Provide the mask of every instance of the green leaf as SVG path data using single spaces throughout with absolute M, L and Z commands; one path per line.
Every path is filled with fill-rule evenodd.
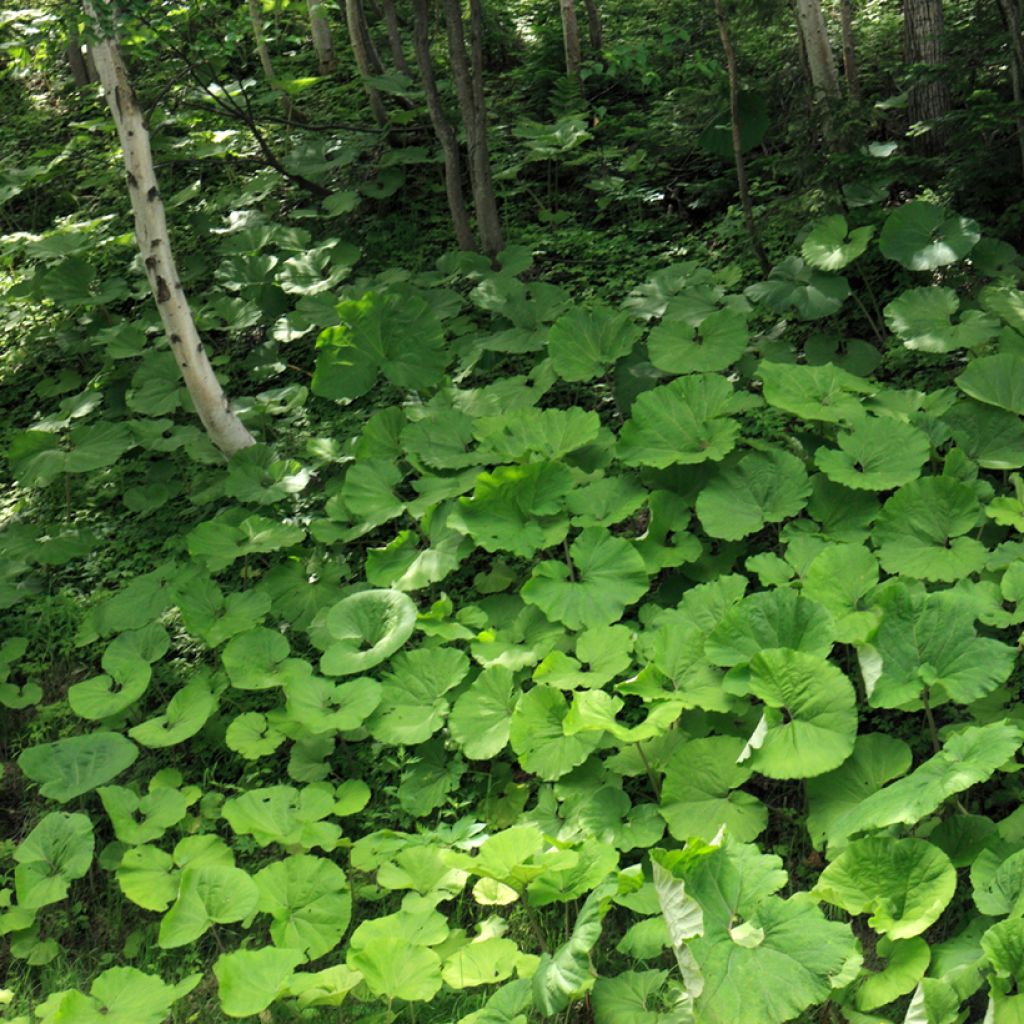
M 838 449 L 819 448 L 815 455 L 815 463 L 832 481 L 853 489 L 877 491 L 893 489 L 916 479 L 931 453 L 931 442 L 925 434 L 910 425 L 889 417 L 869 416 L 856 422 L 849 431 L 841 431 L 837 436 Z
M 736 395 L 728 381 L 719 375 L 699 374 L 680 378 L 668 384 L 642 392 L 633 405 L 631 418 L 623 425 L 619 440 L 619 457 L 624 464 L 651 466 L 662 468 L 672 465 L 719 461 L 734 448 L 738 438 L 739 426 L 729 415 L 743 408 L 741 397 Z
M 177 896 L 178 888 L 177 878 L 173 875 L 174 861 L 172 857 L 156 847 L 144 845 L 129 849 L 124 854 L 116 872 L 118 883 L 125 897 L 145 909 L 163 913 Z
M 161 920 L 158 938 L 160 948 L 169 949 L 192 944 L 214 923 L 229 923 L 243 920 L 253 914 L 257 908 L 258 893 L 254 882 L 245 871 L 223 864 L 206 863 L 186 866 L 180 876 L 177 899 Z
M 738 540 L 760 530 L 768 523 L 778 522 L 798 514 L 805 506 L 811 490 L 805 467 L 797 457 L 781 450 L 748 453 L 736 463 L 720 471 L 701 491 L 696 504 L 696 512 L 704 529 L 710 536 L 727 540 Z
M 454 702 L 448 724 L 451 735 L 466 757 L 472 760 L 488 760 L 498 755 L 507 745 L 511 718 L 517 701 L 513 674 L 509 669 L 496 665 L 481 672 L 466 691 Z
M 829 545 L 812 560 L 804 571 L 802 593 L 825 607 L 833 615 L 833 628 L 835 639 L 844 643 L 863 643 L 877 622 L 877 616 L 872 612 L 862 610 L 862 599 L 878 584 L 879 568 L 877 560 L 870 550 L 860 544 L 840 544 Z
M 761 723 L 747 744 L 751 766 L 763 775 L 781 779 L 813 777 L 838 767 L 853 751 L 857 728 L 856 697 L 852 684 L 840 670 L 821 657 L 789 649 L 769 649 L 757 654 L 745 668 L 733 670 L 726 679 L 727 688 L 740 687 L 766 704 Z
M 174 1003 L 192 991 L 202 979 L 202 974 L 191 974 L 176 985 L 168 985 L 159 978 L 132 967 L 114 967 L 106 970 L 94 979 L 88 996 L 75 989 L 53 994 L 46 1002 L 36 1007 L 36 1012 L 44 1024 L 145 1024 L 159 1024 L 166 1020 Z
M 469 669 L 469 659 L 459 650 L 452 648 L 422 648 L 411 652 L 404 652 L 392 660 L 390 673 L 383 678 L 380 703 L 367 727 L 376 740 L 393 745 L 413 745 L 429 739 L 443 724 L 450 707 L 444 695 L 462 681 Z
M 232 637 L 221 653 L 221 659 L 232 685 L 241 690 L 264 690 L 282 685 L 284 677 L 283 670 L 290 650 L 287 638 L 278 630 L 265 627 L 256 627 Z
M 361 972 L 366 985 L 372 993 L 391 999 L 397 998 L 411 1002 L 431 1001 L 442 986 L 441 960 L 433 950 L 420 945 L 413 945 L 400 935 L 387 936 L 376 934 L 357 947 L 350 946 L 346 962 L 352 968 Z
M 568 710 L 565 698 L 558 690 L 538 684 L 520 697 L 511 719 L 509 739 L 523 769 L 547 780 L 556 780 L 584 762 L 600 743 L 601 733 L 584 733 L 565 735 L 563 724 Z
M 199 678 L 177 691 L 167 704 L 164 713 L 129 729 L 129 736 L 142 746 L 150 748 L 163 748 L 180 744 L 200 731 L 216 707 L 217 697 L 204 678 Z
M 749 336 L 746 317 L 741 313 L 728 309 L 710 312 L 696 328 L 684 320 L 664 319 L 660 325 L 652 330 L 647 340 L 649 354 L 652 365 L 669 373 L 678 374 L 721 371 L 729 368 L 742 356 L 748 346 Z
M 983 726 L 968 726 L 945 742 L 942 749 L 909 775 L 868 796 L 856 807 L 844 814 L 833 823 L 832 832 L 836 838 L 900 823 L 913 825 L 932 812 L 950 797 L 988 779 L 1014 756 L 1022 741 L 1022 733 L 1017 726 L 1003 720 Z
M 845 216 L 837 214 L 825 217 L 818 221 L 802 243 L 801 254 L 806 262 L 819 270 L 830 271 L 841 270 L 865 252 L 875 230 L 872 225 L 849 229 Z
M 977 310 L 970 310 L 963 313 L 958 323 L 952 324 L 952 317 L 960 307 L 959 299 L 953 289 L 934 286 L 909 290 L 903 293 L 885 307 L 884 312 L 887 324 L 908 349 L 941 354 L 964 348 L 973 349 L 995 337 L 999 331 L 999 324 L 995 319 Z
M 247 712 L 235 717 L 228 726 L 225 735 L 225 743 L 229 749 L 238 753 L 247 760 L 255 760 L 273 753 L 285 740 L 285 735 L 269 723 L 266 715 L 259 712 Z
M 538 563 L 521 592 L 523 600 L 540 608 L 549 620 L 560 622 L 573 630 L 607 625 L 619 619 L 627 606 L 640 599 L 647 591 L 648 581 L 643 559 L 629 543 L 600 528 L 595 527 L 583 530 L 569 548 L 574 568 L 572 570 L 562 561 L 549 560 Z
M 957 261 L 965 257 L 981 237 L 979 226 L 975 221 L 958 216 L 946 217 L 941 208 L 925 201 L 915 201 L 903 205 L 889 215 L 879 237 L 879 246 L 883 255 L 911 270 L 930 271 Z
M 321 783 L 308 786 L 300 790 L 290 786 L 272 786 L 248 791 L 224 801 L 222 812 L 235 834 L 250 834 L 261 847 L 275 842 L 286 848 L 297 846 L 307 849 L 319 846 L 326 850 L 332 850 L 341 833 L 340 827 L 322 820 L 335 810 L 335 799 L 330 786 Z
M 798 365 L 764 361 L 758 367 L 757 374 L 763 382 L 764 398 L 769 404 L 803 420 L 816 420 L 832 423 L 855 422 L 864 416 L 863 396 L 874 394 L 879 387 L 831 364 L 819 366 Z
M 131 741 L 116 733 L 99 731 L 28 748 L 18 757 L 18 766 L 28 778 L 40 784 L 40 792 L 42 796 L 64 803 L 110 781 L 133 764 L 138 756 L 138 749 Z
M 924 939 L 916 937 L 898 942 L 882 938 L 876 946 L 876 953 L 887 961 L 883 970 L 867 974 L 860 983 L 855 996 L 856 1009 L 866 1012 L 877 1009 L 913 991 L 927 970 L 931 957 L 931 949 Z
M 68 435 L 70 449 L 65 460 L 65 471 L 69 473 L 88 473 L 115 464 L 124 452 L 133 447 L 135 442 L 127 425 L 123 423 L 100 422 L 92 425 L 72 427 Z
M 610 366 L 630 352 L 642 333 L 628 311 L 615 311 L 600 302 L 588 308 L 577 307 L 562 315 L 551 325 L 548 335 L 548 348 L 555 371 L 564 380 L 572 382 L 589 380 L 604 375 Z
M 266 947 L 258 950 L 245 949 L 219 956 L 213 968 L 218 984 L 220 1006 L 223 1013 L 230 1017 L 246 1017 L 262 1012 L 284 992 L 296 968 L 305 958 L 299 950 Z
M 355 730 L 368 718 L 381 701 L 381 686 L 377 681 L 367 677 L 361 677 L 339 684 L 317 677 L 286 680 L 284 687 L 287 698 L 287 718 L 312 735 Z
M 295 855 L 271 864 L 256 873 L 253 879 L 259 891 L 259 910 L 273 916 L 270 933 L 276 947 L 301 950 L 311 960 L 317 959 L 336 947 L 347 928 L 351 915 L 351 898 L 346 877 L 341 868 L 327 859 L 308 855 Z
M 857 737 L 853 753 L 842 765 L 832 771 L 808 780 L 806 784 L 808 811 L 806 826 L 814 848 L 821 849 L 826 839 L 841 838 L 834 828 L 835 822 L 848 812 L 855 810 L 862 800 L 881 789 L 889 781 L 905 774 L 910 769 L 912 758 L 910 747 L 903 741 L 883 733 L 865 733 Z
M 480 461 L 509 462 L 530 456 L 553 461 L 594 442 L 599 436 L 601 421 L 596 413 L 573 407 L 568 409 L 522 409 L 495 416 L 482 416 L 473 421 L 472 434 L 480 443 L 480 450 L 474 458 Z
M 964 535 L 976 528 L 981 508 L 972 487 L 947 476 L 930 476 L 915 480 L 903 486 L 885 502 L 872 534 L 882 566 L 889 572 L 931 581 L 953 582 L 980 570 L 984 566 L 988 553 L 980 542 Z
M 515 942 L 507 938 L 491 937 L 473 941 L 457 950 L 442 963 L 442 978 L 451 989 L 459 990 L 504 981 L 512 975 L 521 955 Z
M 667 985 L 668 972 L 663 970 L 625 971 L 613 977 L 599 977 L 590 996 L 596 1024 L 688 1024 L 692 1019 L 691 1001 L 686 994 Z
M 170 786 L 151 785 L 149 792 L 141 798 L 132 790 L 118 786 L 101 786 L 97 792 L 110 819 L 118 840 L 129 845 L 140 845 L 159 839 L 166 830 L 182 820 L 190 807 L 199 797 L 200 793 L 197 787 L 190 787 L 186 792 Z M 136 820 L 137 814 L 143 820 Z
M 869 924 L 875 931 L 892 939 L 906 939 L 921 934 L 937 920 L 952 898 L 956 887 L 956 871 L 949 859 L 940 849 L 921 839 L 881 836 L 861 839 L 850 843 L 835 861 L 827 866 L 813 888 L 815 897 L 854 914 L 870 913 Z
M 965 394 L 979 402 L 1006 410 L 1017 415 L 1024 415 L 1024 355 L 1016 353 L 1002 353 L 995 355 L 972 359 L 965 370 L 956 379 L 956 383 Z
M 572 473 L 566 464 L 555 462 L 534 462 L 525 465 L 497 467 L 493 472 L 484 472 L 477 477 L 472 496 L 459 498 L 459 508 L 449 519 L 453 527 L 469 535 L 476 544 L 491 552 L 509 551 L 523 558 L 533 557 L 537 550 L 555 545 L 563 540 L 568 530 L 568 522 L 563 510 L 563 499 L 572 486 Z
M 686 741 L 666 763 L 659 810 L 674 837 L 683 841 L 691 839 L 712 840 L 724 825 L 729 834 L 741 841 L 753 840 L 767 825 L 767 809 L 756 797 L 739 789 L 753 774 L 749 764 L 737 762 L 745 746 L 741 739 L 727 736 L 717 736 Z
M 791 256 L 774 267 L 765 281 L 749 286 L 743 293 L 755 303 L 763 303 L 776 312 L 784 314 L 794 308 L 801 320 L 809 320 L 821 318 L 836 313 L 850 294 L 850 286 L 846 279 L 836 275 L 824 273 L 806 265 L 801 257 Z
M 1024 424 L 1017 414 L 968 400 L 957 403 L 942 416 L 942 420 L 949 426 L 956 444 L 965 454 L 982 468 L 1004 470 L 1024 467 Z
M 439 381 L 448 362 L 442 325 L 428 302 L 416 295 L 384 293 L 369 291 L 361 299 L 341 302 L 337 310 L 342 325 L 324 330 L 317 341 L 318 355 L 312 385 L 313 394 L 342 401 L 357 398 L 369 391 L 381 372 L 396 387 L 418 389 L 429 387 Z
M 34 910 L 60 901 L 67 895 L 72 881 L 86 875 L 92 862 L 94 846 L 92 823 L 85 814 L 52 812 L 44 817 L 15 849 L 13 856 L 17 866 L 14 870 L 15 890 L 18 906 L 28 910 Z
M 328 675 L 349 675 L 364 671 L 384 661 L 402 647 L 412 634 L 417 616 L 416 606 L 408 596 L 396 590 L 368 590 L 350 596 L 335 604 L 325 613 L 324 626 L 332 641 L 325 651 L 320 662 L 321 671 Z

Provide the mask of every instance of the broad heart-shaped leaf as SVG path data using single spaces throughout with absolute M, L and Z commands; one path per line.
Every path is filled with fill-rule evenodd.
M 720 471 L 703 489 L 697 499 L 696 512 L 706 533 L 710 536 L 726 540 L 738 540 L 760 530 L 768 523 L 778 522 L 798 514 L 805 506 L 811 490 L 805 466 L 795 455 L 779 450 L 751 452 L 734 464 Z
M 117 733 L 100 731 L 79 736 L 69 737 L 50 743 L 28 748 L 18 757 L 18 766 L 28 778 L 40 784 L 40 793 L 45 797 L 64 803 L 110 781 L 133 764 L 138 755 L 138 748 L 129 740 Z
M 106 970 L 94 979 L 88 996 L 76 989 L 56 993 L 35 1008 L 43 1024 L 148 1024 L 159 1024 L 166 1020 L 174 1003 L 188 994 L 202 979 L 202 974 L 192 974 L 175 985 L 166 984 L 159 977 L 147 974 L 133 967 L 114 967 Z
M 563 725 L 568 709 L 565 697 L 559 690 L 541 685 L 536 685 L 520 697 L 511 719 L 509 739 L 523 769 L 546 780 L 558 779 L 584 762 L 599 745 L 602 737 L 601 733 L 582 732 L 569 736 L 565 734 Z
M 37 909 L 59 901 L 67 895 L 71 881 L 83 877 L 88 871 L 93 859 L 94 840 L 91 820 L 85 814 L 52 812 L 42 819 L 14 851 L 15 869 L 15 889 L 18 906 L 27 909 Z
M 801 254 L 806 262 L 819 270 L 828 271 L 841 270 L 864 253 L 874 233 L 874 227 L 869 225 L 850 230 L 845 217 L 841 213 L 821 218 L 802 242 Z
M 745 745 L 741 739 L 726 735 L 685 741 L 666 764 L 659 811 L 666 821 L 672 835 L 679 840 L 699 839 L 710 842 L 724 825 L 728 834 L 743 842 L 752 840 L 763 831 L 767 823 L 767 809 L 756 797 L 738 789 L 751 777 L 752 769 L 747 763 L 737 763 Z
M 282 685 L 284 677 L 281 670 L 290 650 L 288 640 L 279 630 L 259 626 L 238 634 L 231 639 L 221 653 L 222 663 L 234 687 L 245 690 L 262 690 Z
M 825 658 L 831 652 L 834 636 L 832 617 L 825 607 L 789 588 L 778 588 L 749 595 L 723 609 L 721 616 L 705 641 L 704 654 L 712 664 L 727 667 L 745 664 L 764 649 L 787 648 Z
M 708 314 L 696 328 L 685 320 L 666 319 L 650 333 L 647 342 L 650 360 L 653 365 L 669 373 L 678 374 L 722 371 L 733 365 L 745 351 L 750 338 L 745 315 L 727 308 Z
M 129 736 L 142 746 L 150 748 L 166 748 L 185 741 L 200 731 L 217 705 L 217 697 L 203 677 L 191 682 L 176 693 L 167 704 L 164 713 L 129 729 Z
M 680 988 L 668 985 L 668 972 L 664 970 L 626 971 L 612 977 L 598 977 L 592 993 L 591 1002 L 596 1024 L 688 1024 L 692 1021 L 691 1000 Z
M 324 626 L 332 641 L 320 659 L 320 668 L 326 675 L 341 676 L 362 672 L 382 662 L 401 648 L 413 633 L 417 614 L 416 607 L 410 597 L 398 591 L 385 589 L 364 591 L 345 598 L 331 607 L 325 614 Z
M 300 950 L 267 947 L 257 950 L 244 949 L 220 956 L 214 965 L 213 972 L 217 979 L 221 1010 L 228 1017 L 246 1017 L 263 1012 L 284 991 L 295 969 L 305 958 Z
M 473 421 L 472 434 L 480 443 L 480 452 L 473 456 L 477 461 L 508 462 L 521 459 L 528 455 L 550 460 L 556 460 L 577 449 L 590 444 L 597 439 L 601 425 L 599 416 L 594 412 L 572 407 L 568 409 L 520 409 L 495 416 L 482 416 Z
M 884 311 L 887 324 L 908 349 L 933 353 L 945 353 L 964 348 L 972 349 L 990 340 L 998 334 L 1000 326 L 995 319 L 977 310 L 965 312 L 956 325 L 951 321 L 960 304 L 956 293 L 950 288 L 933 286 L 906 291 L 886 306 Z
M 942 415 L 942 420 L 950 429 L 957 446 L 982 468 L 1004 470 L 1024 467 L 1024 424 L 1016 414 L 968 399 L 957 403 Z
M 285 683 L 287 719 L 313 735 L 339 731 L 349 731 L 359 728 L 381 702 L 381 687 L 378 681 L 367 677 L 361 677 L 339 684 L 317 677 L 290 680 Z
M 822 849 L 825 839 L 833 839 L 833 823 L 847 812 L 856 808 L 863 799 L 882 788 L 884 784 L 906 773 L 912 764 L 912 754 L 909 746 L 903 741 L 883 733 L 866 733 L 858 736 L 851 756 L 835 770 L 808 780 L 806 790 L 809 812 L 805 823 L 815 849 Z
M 792 1020 L 810 1006 L 828 1000 L 834 984 L 857 954 L 857 945 L 847 923 L 827 921 L 813 900 L 803 893 L 784 900 L 773 895 L 787 880 L 780 859 L 728 840 L 723 846 L 656 854 L 702 911 L 703 932 L 685 943 L 701 982 L 694 1003 L 694 1021 L 704 1024 L 762 1024 Z
M 956 871 L 946 854 L 928 842 L 914 838 L 897 839 L 887 835 L 855 840 L 826 868 L 815 885 L 814 894 L 820 899 L 854 914 L 871 913 L 869 924 L 875 931 L 892 939 L 905 939 L 921 934 L 937 920 L 952 898 L 956 887 Z
M 648 580 L 643 560 L 630 543 L 597 526 L 583 530 L 569 548 L 574 568 L 573 572 L 561 561 L 550 560 L 539 562 L 521 592 L 522 600 L 540 608 L 550 621 L 563 623 L 572 630 L 605 626 L 618 620 L 627 606 L 640 599 L 647 592 Z
M 496 665 L 481 672 L 466 691 L 455 701 L 449 719 L 448 726 L 452 736 L 466 757 L 473 760 L 487 760 L 499 754 L 508 743 L 510 720 L 517 701 L 513 673 L 507 668 Z
M 885 502 L 872 533 L 883 568 L 889 572 L 932 581 L 953 582 L 982 569 L 988 557 L 987 549 L 978 541 L 965 535 L 978 525 L 980 505 L 971 486 L 948 476 L 929 476 L 912 481 L 902 487 Z
M 318 354 L 312 385 L 313 394 L 345 402 L 369 392 L 381 372 L 396 387 L 418 389 L 430 387 L 439 381 L 449 358 L 444 347 L 444 330 L 430 304 L 414 294 L 392 294 L 369 291 L 361 299 L 341 302 L 337 308 L 341 326 L 327 328 L 317 340 Z
M 735 447 L 739 431 L 738 423 L 728 417 L 743 408 L 744 400 L 734 392 L 730 383 L 720 375 L 700 374 L 680 378 L 668 384 L 645 391 L 634 402 L 631 416 L 620 432 L 618 450 L 621 461 L 628 465 L 641 465 L 662 468 L 672 465 L 719 461 Z
M 548 349 L 555 372 L 564 380 L 572 382 L 590 380 L 604 374 L 612 364 L 629 353 L 639 338 L 641 331 L 628 311 L 614 311 L 604 304 L 598 303 L 587 308 L 577 307 L 559 317 L 551 326 L 548 333 Z
M 513 974 L 521 954 L 515 942 L 510 939 L 495 936 L 473 941 L 460 947 L 444 961 L 442 968 L 442 978 L 449 987 L 458 990 L 486 984 L 495 984 L 505 980 Z
M 823 658 L 802 652 L 783 648 L 765 650 L 755 656 L 745 668 L 733 670 L 726 679 L 727 688 L 740 687 L 766 704 L 761 724 L 748 744 L 751 767 L 768 777 L 783 779 L 813 777 L 838 767 L 853 751 L 857 728 L 856 697 L 852 684 L 842 672 Z
M 1024 415 L 1024 355 L 1014 352 L 981 357 L 971 360 L 966 369 L 956 379 L 957 384 L 963 392 L 977 401 L 1006 410 L 1017 415 Z
M 269 865 L 255 874 L 254 880 L 259 892 L 259 910 L 272 915 L 271 936 L 276 946 L 301 950 L 313 961 L 336 947 L 347 928 L 351 915 L 351 898 L 346 877 L 341 868 L 328 859 L 307 855 L 295 855 Z
M 849 282 L 841 276 L 822 272 L 806 265 L 801 257 L 791 256 L 772 268 L 768 278 L 745 289 L 744 294 L 755 303 L 763 303 L 776 312 L 785 314 L 794 308 L 802 320 L 818 319 L 836 313 L 850 294 Z
M 395 657 L 391 664 L 391 671 L 382 681 L 380 705 L 366 725 L 375 739 L 394 745 L 412 745 L 426 741 L 442 726 L 450 706 L 444 695 L 462 681 L 469 669 L 469 658 L 455 648 L 421 648 Z
M 225 801 L 222 812 L 235 834 L 250 834 L 261 847 L 275 842 L 285 847 L 300 846 L 307 850 L 318 846 L 331 851 L 342 831 L 338 826 L 322 820 L 335 811 L 335 798 L 331 787 L 323 783 L 308 786 L 300 790 L 289 786 L 273 786 L 249 791 Z
M 178 895 L 178 881 L 174 871 L 175 863 L 172 857 L 156 847 L 145 845 L 127 849 L 116 872 L 118 884 L 127 898 L 145 909 L 163 913 Z
M 617 878 L 613 876 L 594 888 L 579 911 L 569 938 L 551 954 L 543 953 L 532 977 L 532 987 L 535 1006 L 546 1016 L 550 1016 L 566 1008 L 573 1000 L 582 996 L 593 986 L 594 978 L 589 955 L 600 937 L 604 918 L 609 909 L 618 886 Z
M 1019 727 L 1004 719 L 984 726 L 968 726 L 945 742 L 942 749 L 907 776 L 870 795 L 857 806 L 841 816 L 832 824 L 832 834 L 838 838 L 899 823 L 912 825 L 928 815 L 950 797 L 988 779 L 1014 756 L 1024 737 Z
M 242 869 L 220 864 L 203 864 L 195 866 L 188 865 L 181 874 L 177 899 L 162 919 L 157 943 L 164 949 L 176 948 L 193 943 L 213 924 L 240 921 L 254 913 L 258 902 L 258 891 L 251 877 Z
M 201 796 L 198 787 L 190 787 L 185 791 L 169 786 L 153 786 L 148 793 L 140 798 L 134 791 L 120 786 L 103 786 L 97 791 L 105 810 L 110 818 L 118 841 L 131 845 L 139 845 L 158 840 L 167 829 L 178 823 L 187 814 L 188 808 Z
M 563 509 L 563 499 L 572 487 L 572 473 L 567 465 L 557 462 L 532 462 L 524 465 L 504 466 L 478 475 L 472 496 L 459 498 L 459 508 L 448 518 L 452 527 L 470 536 L 476 544 L 491 552 L 508 551 L 524 558 L 532 557 L 538 549 L 552 546 L 564 539 L 568 529 L 568 520 Z
M 942 209 L 928 202 L 914 201 L 899 207 L 889 215 L 879 237 L 879 246 L 882 254 L 911 270 L 930 271 L 964 258 L 982 236 L 976 221 L 957 216 L 947 217 Z
M 759 365 L 757 373 L 763 383 L 764 398 L 771 405 L 802 419 L 836 423 L 856 421 L 864 415 L 863 396 L 874 394 L 878 389 L 878 385 L 863 380 L 829 363 L 819 366 L 764 362 Z
M 877 617 L 873 612 L 862 610 L 861 600 L 878 584 L 879 570 L 877 559 L 869 549 L 859 544 L 836 543 L 825 547 L 803 570 L 803 594 L 827 608 L 834 618 L 834 636 L 837 641 L 848 643 L 864 642 L 875 626 Z
M 441 960 L 432 949 L 410 943 L 400 934 L 391 935 L 375 934 L 358 947 L 350 946 L 347 956 L 347 965 L 360 972 L 366 985 L 372 993 L 391 999 L 400 999 L 411 1002 L 432 1000 L 442 986 Z
M 916 479 L 931 452 L 931 442 L 925 434 L 910 425 L 890 417 L 868 416 L 854 423 L 850 431 L 841 431 L 837 437 L 838 449 L 819 448 L 815 456 L 816 465 L 834 482 L 853 489 L 877 491 L 893 489 Z
M 867 974 L 858 987 L 855 1000 L 857 1009 L 867 1012 L 879 1008 L 912 991 L 921 979 L 931 960 L 931 949 L 924 939 L 917 937 L 907 940 L 893 941 L 882 938 L 876 946 L 877 954 L 886 958 L 887 962 L 884 970 Z
M 866 687 L 869 701 L 874 707 L 899 707 L 917 699 L 926 687 L 932 688 L 932 703 L 946 698 L 965 705 L 973 703 L 995 690 L 1011 676 L 1016 659 L 1016 649 L 993 638 L 978 636 L 974 624 L 976 610 L 970 599 L 955 591 L 920 594 L 901 584 L 887 586 L 878 598 L 882 619 L 872 640 L 872 647 L 881 660 L 881 674 Z

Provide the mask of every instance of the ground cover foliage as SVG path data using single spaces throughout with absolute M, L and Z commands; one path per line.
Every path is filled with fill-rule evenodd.
M 199 428 L 136 264 L 125 218 L 108 214 L 20 225 L 5 236 L 5 373 L 5 458 L 12 494 L 0 528 L 0 809 L 11 824 L 0 873 L 4 976 L 13 1021 L 414 1020 L 501 1024 L 560 1018 L 610 1024 L 767 1024 L 792 1020 L 1007 1024 L 1024 1017 L 1024 838 L 1018 756 L 1024 737 L 1016 666 L 1024 603 L 1024 316 L 1017 251 L 936 191 L 902 189 L 902 154 L 888 142 L 839 156 L 858 172 L 799 211 L 786 199 L 767 227 L 774 268 L 760 280 L 732 208 L 686 253 L 662 251 L 649 270 L 590 290 L 538 245 L 513 241 L 494 261 L 434 240 L 432 258 L 405 261 L 366 228 L 381 221 L 400 239 L 418 188 L 427 147 L 386 147 L 364 132 L 317 150 L 305 139 L 288 166 L 333 190 L 318 206 L 272 172 L 233 169 L 237 137 L 179 113 L 157 156 L 187 145 L 215 166 L 167 195 L 185 251 L 183 280 L 237 408 L 260 442 L 224 461 Z M 508 201 L 544 185 L 585 165 L 593 122 L 577 114 L 520 125 Z M 65 172 L 66 149 L 4 178 L 9 201 Z M 639 201 L 602 163 L 591 182 L 598 211 Z M 624 45 L 599 70 L 644 77 L 647 57 Z M 547 208 L 545 224 L 568 247 L 578 230 Z M 57 348 L 34 368 L 23 347 L 45 338 Z M 109 131 L 95 106 L 87 130 Z

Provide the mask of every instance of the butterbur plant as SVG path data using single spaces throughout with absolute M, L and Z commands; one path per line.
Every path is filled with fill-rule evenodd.
M 48 808 L 17 847 L 0 923 L 14 957 L 39 965 L 58 954 L 57 908 L 90 877 L 154 949 L 179 952 L 211 979 L 226 1018 L 289 1010 L 315 1019 L 522 1022 L 560 1016 L 606 1024 L 770 1024 L 811 1019 L 867 1024 L 1005 1024 L 1020 1019 L 1024 965 L 1024 821 L 1019 810 L 1018 632 L 1023 619 L 1024 318 L 1016 259 L 989 265 L 978 225 L 920 200 L 852 223 L 837 213 L 817 221 L 765 282 L 742 289 L 737 274 L 684 263 L 665 268 L 614 309 L 520 277 L 530 260 L 509 249 L 504 267 L 451 258 L 430 278 L 393 274 L 337 292 L 316 343 L 310 414 L 375 401 L 352 442 L 284 454 L 268 443 L 235 455 L 217 489 L 156 563 L 92 604 L 77 635 L 85 672 L 65 696 L 76 726 L 23 749 L 17 764 Z M 105 968 L 88 991 L 56 991 L 34 1008 L 38 1020 L 159 1020 L 199 982 L 161 953 L 161 975 L 127 963 Z M 102 438 L 16 437 L 11 466 L 24 485 L 75 470 Z M 862 281 L 857 262 L 875 260 L 900 287 L 884 298 L 884 350 L 845 348 Z M 0 648 L 0 699 L 13 710 L 42 698 L 18 672 L 27 647 L 17 637 Z M 122 438 L 102 443 L 113 460 L 150 420 L 129 408 Z M 836 337 L 804 348 L 808 320 Z M 517 374 L 483 371 L 508 357 Z

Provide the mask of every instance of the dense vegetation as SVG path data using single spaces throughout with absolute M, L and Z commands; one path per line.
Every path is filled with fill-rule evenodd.
M 0 473 L 0 1017 L 12 1024 L 150 1024 L 230 1020 L 521 1024 L 549 1019 L 607 1024 L 944 1024 L 1024 1022 L 1024 729 L 1017 647 L 1024 611 L 1024 299 L 1021 292 L 1024 43 L 1018 1 L 626 1 L 510 0 L 312 4 L 283 0 L 94 3 L 0 10 Z M 157 189 L 131 161 L 132 85 L 147 121 Z M 226 443 L 199 386 L 208 354 L 218 414 L 238 428 Z M 167 313 L 177 295 L 199 331 L 186 345 Z M 147 236 L 146 204 L 168 217 L 169 237 Z M 170 242 L 182 290 L 154 255 Z M 124 73 L 116 96 L 95 78 Z

